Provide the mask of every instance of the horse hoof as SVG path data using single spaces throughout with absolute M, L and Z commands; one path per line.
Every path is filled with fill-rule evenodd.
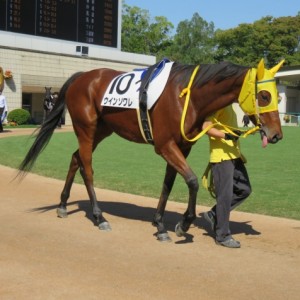
M 157 234 L 157 239 L 161 242 L 170 242 L 172 241 L 168 234 L 169 233 L 159 233 L 161 234 Z
M 111 231 L 112 229 L 108 222 L 103 222 L 98 225 L 98 226 L 100 230 L 107 231 Z
M 175 230 L 175 232 L 178 237 L 181 237 L 185 235 L 186 233 L 182 228 L 180 222 L 176 225 Z
M 57 216 L 61 218 L 66 218 L 67 216 L 67 210 L 63 208 L 57 208 Z

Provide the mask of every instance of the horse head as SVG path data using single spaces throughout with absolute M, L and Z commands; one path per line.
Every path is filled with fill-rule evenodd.
M 51 92 L 52 87 L 45 87 L 45 91 L 44 106 L 44 110 L 47 111 L 51 111 L 53 107 L 53 98 Z
M 49 100 L 49 102 L 52 98 L 52 96 L 51 91 L 52 87 L 45 87 L 45 100 Z
M 283 60 L 273 68 L 269 70 L 264 68 L 264 62 L 265 61 L 261 60 L 258 66 L 257 71 L 257 103 L 259 114 L 259 118 L 261 126 L 260 131 L 265 146 L 269 142 L 274 143 L 278 142 L 283 137 L 281 129 L 281 126 L 278 109 L 278 92 L 276 86 L 276 82 L 274 78 L 275 75 L 285 61 Z
M 283 60 L 270 70 L 265 68 L 263 58 L 259 63 L 257 69 L 253 68 L 248 71 L 245 78 L 239 97 L 239 103 L 244 112 L 249 115 L 251 120 L 254 124 L 259 126 L 264 148 L 269 143 L 276 143 L 283 138 L 278 109 L 278 93 L 274 76 L 284 62 Z

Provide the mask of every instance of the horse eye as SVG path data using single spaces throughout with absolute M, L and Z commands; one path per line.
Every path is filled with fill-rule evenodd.
M 269 105 L 271 101 L 271 94 L 267 91 L 260 91 L 258 94 L 258 104 L 261 108 L 262 107 Z

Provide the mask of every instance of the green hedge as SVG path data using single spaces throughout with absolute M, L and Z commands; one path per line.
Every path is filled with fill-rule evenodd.
M 16 109 L 9 112 L 7 118 L 8 122 L 14 122 L 18 125 L 28 124 L 31 118 L 30 114 L 27 110 L 23 109 Z

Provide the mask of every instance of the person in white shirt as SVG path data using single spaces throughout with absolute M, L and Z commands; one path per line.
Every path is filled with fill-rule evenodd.
M 3 132 L 3 128 L 2 124 L 5 119 L 7 115 L 8 110 L 6 98 L 2 93 L 2 91 L 0 91 L 0 132 Z

